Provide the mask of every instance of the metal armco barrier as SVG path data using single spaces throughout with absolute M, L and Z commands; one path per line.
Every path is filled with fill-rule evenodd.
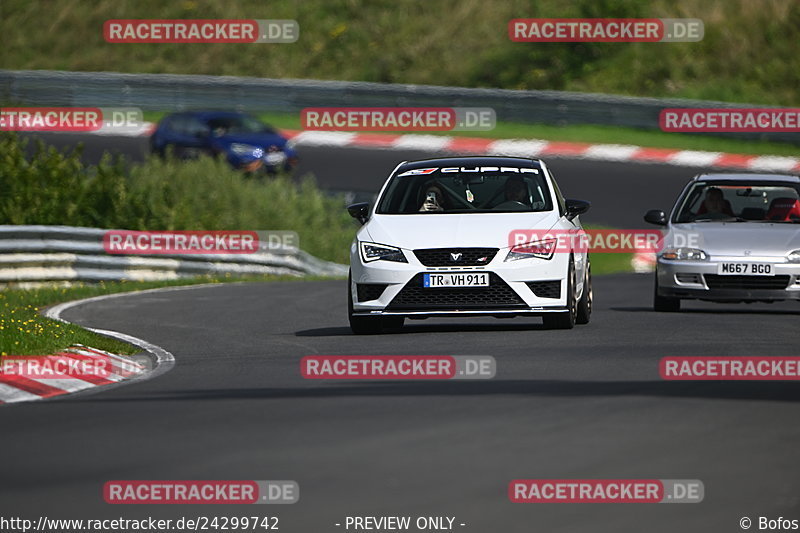
M 236 275 L 259 274 L 341 276 L 347 275 L 347 266 L 322 260 L 300 250 L 291 248 L 277 249 L 263 246 L 259 252 L 251 254 L 192 254 L 170 255 L 109 255 L 103 249 L 103 235 L 108 230 L 65 226 L 0 226 L 0 285 L 32 282 L 133 280 L 138 281 L 163 280 L 205 275 Z
M 531 91 L 352 82 L 194 75 L 132 74 L 103 72 L 25 71 L 0 70 L 0 102 L 31 106 L 119 107 L 136 107 L 144 110 L 173 111 L 193 109 L 236 109 L 246 111 L 271 111 L 298 112 L 304 108 L 325 106 L 492 107 L 500 120 L 558 125 L 592 124 L 659 130 L 659 112 L 665 108 L 695 108 L 768 107 L 710 101 L 626 97 L 601 94 L 552 91 Z M 800 144 L 799 135 L 792 133 L 715 133 L 714 135 L 735 138 L 779 141 Z

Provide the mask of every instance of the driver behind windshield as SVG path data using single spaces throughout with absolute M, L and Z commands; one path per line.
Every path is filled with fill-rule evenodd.
M 440 187 L 434 183 L 430 183 L 424 190 L 424 197 L 423 202 L 419 210 L 421 212 L 440 212 L 444 211 L 444 196 Z
M 528 190 L 524 180 L 518 176 L 512 176 L 505 181 L 504 186 L 504 201 L 493 208 L 495 210 L 519 211 L 528 209 L 530 200 L 528 194 Z
M 527 188 L 522 178 L 517 176 L 512 176 L 506 180 L 504 190 L 505 188 L 505 197 L 506 201 L 517 202 L 525 204 L 527 203 Z
M 698 215 L 719 215 L 732 217 L 734 216 L 729 202 L 725 200 L 724 195 L 721 189 L 717 187 L 709 187 L 706 192 L 704 201 L 698 211 Z

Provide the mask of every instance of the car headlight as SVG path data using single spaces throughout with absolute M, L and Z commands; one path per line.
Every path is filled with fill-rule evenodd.
M 709 259 L 708 254 L 702 250 L 693 248 L 666 248 L 660 255 L 661 258 L 669 260 L 684 261 L 706 261 Z
M 800 263 L 800 250 L 795 250 L 791 252 L 787 255 L 787 257 L 788 261 L 792 263 Z
M 240 156 L 249 155 L 255 158 L 259 158 L 263 156 L 263 149 L 259 147 L 252 145 L 241 143 L 232 143 L 230 146 L 230 150 L 235 154 Z
M 536 258 L 548 260 L 552 258 L 558 242 L 557 238 L 552 240 L 537 241 L 513 246 L 506 257 L 504 261 L 512 261 L 530 258 Z
M 360 242 L 360 248 L 362 260 L 366 263 L 379 260 L 407 263 L 408 262 L 400 248 L 369 242 Z

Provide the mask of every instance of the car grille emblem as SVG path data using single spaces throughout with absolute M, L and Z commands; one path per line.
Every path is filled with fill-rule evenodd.
M 484 263 L 488 261 L 488 257 L 484 257 L 486 256 L 478 258 L 476 262 L 479 263 Z
M 460 258 L 461 260 L 463 254 L 461 253 L 450 253 L 450 254 L 452 261 L 460 261 Z

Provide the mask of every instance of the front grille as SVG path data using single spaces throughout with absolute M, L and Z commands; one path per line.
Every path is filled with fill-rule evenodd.
M 387 307 L 388 310 L 454 310 L 527 308 L 523 301 L 500 277 L 493 273 L 489 273 L 489 287 L 453 288 L 423 288 L 423 273 L 419 273 L 407 283 Z
M 730 275 L 726 275 L 706 274 L 704 277 L 709 289 L 731 289 L 754 290 L 777 290 L 786 289 L 790 280 L 790 276 L 786 275 L 766 276 Z
M 526 284 L 537 297 L 544 298 L 559 298 L 561 291 L 561 280 L 555 280 L 553 281 L 536 281 L 526 282 Z
M 496 248 L 439 248 L 437 249 L 422 249 L 414 250 L 414 253 L 419 261 L 424 265 L 430 267 L 447 266 L 451 267 L 460 266 L 480 266 L 487 265 L 494 257 L 499 250 Z M 454 259 L 451 254 L 456 254 L 459 259 Z
M 357 297 L 359 302 L 361 302 L 378 299 L 383 293 L 388 284 L 357 284 Z

